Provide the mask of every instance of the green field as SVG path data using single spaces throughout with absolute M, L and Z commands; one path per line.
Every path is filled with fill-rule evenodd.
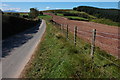
M 59 13 L 56 15 L 61 16 L 66 17 L 66 18 L 75 20 L 84 21 L 88 21 L 90 20 L 82 17 L 72 16 L 65 16 L 62 14 Z
M 53 17 L 47 15 L 43 15 L 38 17 L 41 19 L 49 20 Z
M 114 62 L 115 64 L 120 65 L 120 60 L 118 60 L 114 57 L 110 55 L 109 55 L 104 51 L 103 51 L 96 47 L 95 51 L 94 60 L 91 59 L 90 54 L 90 44 L 79 38 L 77 38 L 77 44 L 76 48 L 73 42 L 73 36 L 70 32 L 69 35 L 69 39 L 71 40 L 66 40 L 66 37 L 65 32 L 61 31 L 59 28 L 59 26 L 51 24 L 48 20 L 47 22 L 47 29 L 43 40 L 39 46 L 33 59 L 30 63 L 29 68 L 26 69 L 26 72 L 24 76 L 23 74 L 23 77 L 28 78 L 120 78 L 120 74 L 119 76 L 120 71 L 119 67 L 116 66 L 112 63 L 108 61 L 109 60 L 115 61 Z M 50 16 L 44 15 L 45 16 L 40 16 L 40 18 L 49 19 L 50 19 Z M 103 58 L 99 56 L 100 55 L 108 59 L 108 60 L 106 60 Z M 79 42 L 81 43 L 78 43 Z
M 67 18 L 71 20 L 75 20 L 82 21 L 88 21 L 90 20 L 82 17 L 69 16 L 64 16 Z
M 56 14 L 59 16 L 65 16 L 63 14 L 59 13 Z

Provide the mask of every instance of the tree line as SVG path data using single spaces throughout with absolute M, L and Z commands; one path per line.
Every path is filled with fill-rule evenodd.
M 34 19 L 40 15 L 43 15 L 43 13 L 39 12 L 37 9 L 33 8 L 32 9 L 31 7 L 30 12 L 28 16 L 26 15 L 23 16 L 25 17 L 20 17 L 20 13 L 6 13 L 8 14 L 4 13 L 1 9 L 0 12 L 2 15 L 2 39 L 5 39 L 11 36 L 21 32 L 25 31 L 25 30 L 35 26 L 42 21 L 39 19 Z M 26 18 L 28 19 L 25 19 Z
M 16 34 L 26 30 L 27 29 L 28 29 L 35 26 L 36 25 L 41 21 L 39 20 L 27 20 L 23 18 L 11 16 L 4 16 L 3 14 L 2 19 L 3 19 L 2 22 L 2 39 L 4 39 Z
M 74 7 L 73 10 L 80 11 L 81 12 L 82 11 L 94 16 L 100 18 L 104 18 L 109 19 L 116 22 L 120 22 L 120 17 L 119 13 L 120 15 L 120 10 L 118 9 L 105 9 L 92 7 L 86 6 L 77 6 L 79 7 Z
M 7 16 L 7 15 L 11 16 L 18 17 L 26 18 L 33 19 L 39 16 L 39 15 L 43 15 L 43 12 L 40 11 L 35 8 L 30 8 L 30 12 L 27 12 L 28 15 L 26 15 L 26 13 L 13 12 L 4 12 L 1 10 L 0 9 L 0 13 L 2 13 L 2 14 Z M 24 15 L 19 15 L 22 14 Z

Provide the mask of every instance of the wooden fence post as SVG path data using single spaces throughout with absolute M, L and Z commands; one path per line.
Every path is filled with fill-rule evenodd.
M 61 30 L 61 26 L 62 25 L 58 24 L 60 30 Z
M 63 30 L 63 34 L 64 32 L 64 25 L 62 26 Z
M 94 56 L 95 44 L 96 33 L 96 29 L 93 29 L 92 33 L 92 37 L 91 48 L 91 56 L 93 59 Z
M 76 43 L 77 33 L 77 26 L 75 26 L 74 29 L 74 43 L 76 47 Z
M 66 34 L 66 38 L 68 41 L 68 26 L 67 24 Z
M 60 26 L 60 30 L 62 30 L 62 23 Z

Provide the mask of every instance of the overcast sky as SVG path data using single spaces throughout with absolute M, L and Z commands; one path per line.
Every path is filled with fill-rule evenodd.
M 120 0 L 0 0 L 3 2 L 119 2 Z

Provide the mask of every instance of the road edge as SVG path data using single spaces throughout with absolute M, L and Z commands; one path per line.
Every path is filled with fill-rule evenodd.
M 46 29 L 47 25 L 45 28 L 45 30 L 41 38 L 42 39 L 39 39 L 38 43 L 37 43 L 35 48 L 34 51 L 33 51 L 31 56 L 27 63 L 25 64 L 24 69 L 23 69 L 18 77 L 19 78 L 23 78 L 24 76 L 24 75 L 29 67 L 28 67 L 31 63 L 34 58 L 35 55 L 37 50 L 38 50 L 39 46 L 44 38 L 46 33 Z M 46 21 L 44 20 L 42 20 L 42 22 L 45 21 L 45 25 L 46 23 Z M 40 28 L 41 28 L 41 27 L 40 26 Z

